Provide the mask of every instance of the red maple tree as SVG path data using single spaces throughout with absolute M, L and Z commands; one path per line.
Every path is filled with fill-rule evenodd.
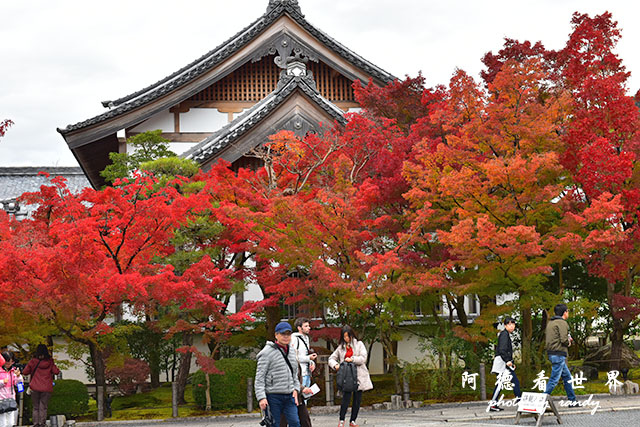
M 104 348 L 100 337 L 111 332 L 109 321 L 118 316 L 123 303 L 134 312 L 148 314 L 160 305 L 181 304 L 185 309 L 197 305 L 204 309 L 217 303 L 210 293 L 211 288 L 226 280 L 223 272 L 208 268 L 205 259 L 181 276 L 177 276 L 171 267 L 158 262 L 175 250 L 170 240 L 177 227 L 189 219 L 195 198 L 186 198 L 172 185 L 158 187 L 150 176 L 140 176 L 133 180 L 121 182 L 117 187 L 108 187 L 102 190 L 86 189 L 78 195 L 70 193 L 62 178 L 54 178 L 37 192 L 23 195 L 23 201 L 39 206 L 31 218 L 5 224 L 3 230 L 12 230 L 0 243 L 2 247 L 0 263 L 3 267 L 2 283 L 13 290 L 18 307 L 52 326 L 71 341 L 87 346 L 98 388 L 103 390 L 106 384 Z M 104 394 L 99 392 L 99 417 L 101 419 Z
M 558 53 L 558 63 L 564 83 L 572 93 L 573 101 L 571 118 L 563 137 L 566 147 L 561 161 L 572 174 L 575 186 L 570 189 L 570 199 L 567 204 L 567 223 L 575 234 L 568 232 L 565 238 L 588 264 L 591 273 L 607 280 L 607 300 L 612 322 L 611 340 L 612 344 L 611 367 L 617 370 L 620 362 L 624 336 L 629 327 L 637 322 L 638 304 L 634 291 L 640 272 L 640 223 L 637 216 L 640 211 L 640 122 L 639 111 L 628 91 L 626 84 L 629 74 L 614 51 L 621 33 L 609 12 L 594 17 L 576 13 L 572 18 L 573 31 L 565 48 Z

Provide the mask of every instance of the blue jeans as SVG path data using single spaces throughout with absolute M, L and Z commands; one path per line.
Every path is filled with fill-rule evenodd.
M 278 423 L 283 413 L 285 417 L 289 427 L 300 427 L 300 423 L 298 415 L 298 410 L 292 394 L 267 394 L 267 399 L 273 419 Z
M 561 377 L 562 377 L 567 398 L 571 401 L 576 401 L 575 393 L 571 383 L 572 377 L 566 362 L 566 356 L 553 355 L 549 355 L 549 359 L 552 364 L 552 369 L 545 392 L 547 394 L 551 394 L 551 393 L 558 383 Z
M 302 388 L 309 387 L 311 386 L 311 375 L 306 375 L 302 376 Z

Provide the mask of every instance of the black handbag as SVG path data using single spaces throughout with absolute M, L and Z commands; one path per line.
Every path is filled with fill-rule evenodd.
M 12 398 L 8 398 L 4 399 L 0 399 L 0 413 L 4 413 L 14 411 L 18 409 L 18 406 L 16 400 Z
M 338 372 L 336 376 L 336 380 L 338 389 L 343 392 L 354 392 L 358 390 L 357 367 L 353 363 L 349 362 L 341 362 Z

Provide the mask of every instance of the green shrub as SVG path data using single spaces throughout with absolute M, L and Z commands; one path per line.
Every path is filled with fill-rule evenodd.
M 248 359 L 230 359 L 222 359 L 216 362 L 216 368 L 224 373 L 221 375 L 210 374 L 210 390 L 212 405 L 213 409 L 240 407 L 246 406 L 247 386 L 247 378 L 254 378 L 256 370 L 256 361 Z M 205 408 L 206 404 L 205 390 L 206 386 L 206 380 L 204 372 L 199 371 L 192 375 L 192 384 L 193 396 L 196 404 L 201 408 Z
M 89 395 L 86 387 L 82 382 L 75 380 L 68 380 L 61 379 L 56 380 L 48 407 L 48 415 L 64 415 L 69 418 L 87 413 L 88 409 Z

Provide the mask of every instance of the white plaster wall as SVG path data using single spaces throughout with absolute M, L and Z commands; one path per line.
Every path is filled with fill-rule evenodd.
M 54 357 L 56 361 L 67 361 L 71 363 L 71 367 L 61 370 L 63 379 L 73 379 L 88 383 L 90 382 L 85 372 L 83 363 L 71 360 L 68 355 L 64 350 L 67 341 L 62 338 L 54 338 L 55 348 Z M 408 334 L 398 343 L 398 356 L 400 360 L 412 363 L 426 358 L 433 358 L 433 355 L 425 354 L 419 351 L 417 347 L 418 340 L 415 336 Z M 370 358 L 369 368 L 371 375 L 383 374 L 384 365 L 383 362 L 383 351 L 381 343 L 375 343 L 372 347 Z M 198 350 L 204 354 L 208 354 L 208 348 L 201 336 L 194 339 L 194 345 Z M 321 348 L 326 348 L 326 343 L 324 340 L 312 341 L 312 347 Z M 195 372 L 200 368 L 196 363 L 196 358 L 192 356 L 191 373 Z M 164 372 L 160 377 L 164 382 Z M 370 343 L 365 343 L 368 349 Z
M 371 351 L 369 367 L 370 374 L 384 374 L 384 354 L 382 346 L 380 343 L 375 343 L 372 347 Z M 369 348 L 369 342 L 364 344 Z
M 418 337 L 412 334 L 403 334 L 403 339 L 398 342 L 398 356 L 399 360 L 404 362 L 413 363 L 423 360 L 427 354 L 419 349 L 419 341 Z
M 188 150 L 194 146 L 198 144 L 196 143 L 184 142 L 173 142 L 168 144 L 171 151 L 178 155 L 180 155 Z
M 71 363 L 70 367 L 64 369 L 60 366 L 63 379 L 71 379 L 78 380 L 86 384 L 93 383 L 86 374 L 84 362 L 79 361 L 75 361 L 71 359 L 65 350 L 68 343 L 65 339 L 58 337 L 54 339 L 55 350 L 53 355 L 56 362 L 59 366 L 61 361 Z M 204 354 L 209 354 L 208 346 L 203 341 L 203 336 L 194 338 L 194 345 L 198 350 Z M 191 363 L 191 373 L 195 372 L 200 369 L 196 362 L 196 358 L 192 356 Z M 165 381 L 165 375 L 163 371 L 161 374 L 161 381 Z M 88 354 L 84 357 L 88 358 Z
M 60 366 L 62 377 L 64 379 L 72 379 L 80 381 L 86 384 L 90 382 L 85 372 L 85 365 L 80 361 L 75 361 L 71 359 L 66 351 L 67 341 L 61 337 L 57 337 L 53 339 L 54 343 L 54 349 L 53 356 L 56 364 L 61 365 L 59 362 L 63 361 L 71 363 L 71 367 L 64 369 Z
M 352 107 L 354 108 L 349 108 L 347 111 L 347 113 L 359 113 L 363 110 L 362 109 L 361 107 Z
M 131 129 L 132 132 L 142 132 L 155 130 L 160 129 L 164 132 L 174 132 L 174 115 L 168 110 L 156 114 L 147 120 Z
M 260 301 L 264 298 L 261 290 L 258 284 L 254 283 L 249 283 L 244 293 L 243 292 L 243 297 L 245 302 L 250 301 Z M 228 307 L 228 311 L 232 313 L 236 313 L 238 308 L 236 308 L 236 299 L 234 294 L 230 300 Z
M 214 132 L 218 130 L 228 123 L 228 114 L 219 112 L 217 109 L 211 108 L 191 108 L 188 112 L 180 114 L 180 132 Z

